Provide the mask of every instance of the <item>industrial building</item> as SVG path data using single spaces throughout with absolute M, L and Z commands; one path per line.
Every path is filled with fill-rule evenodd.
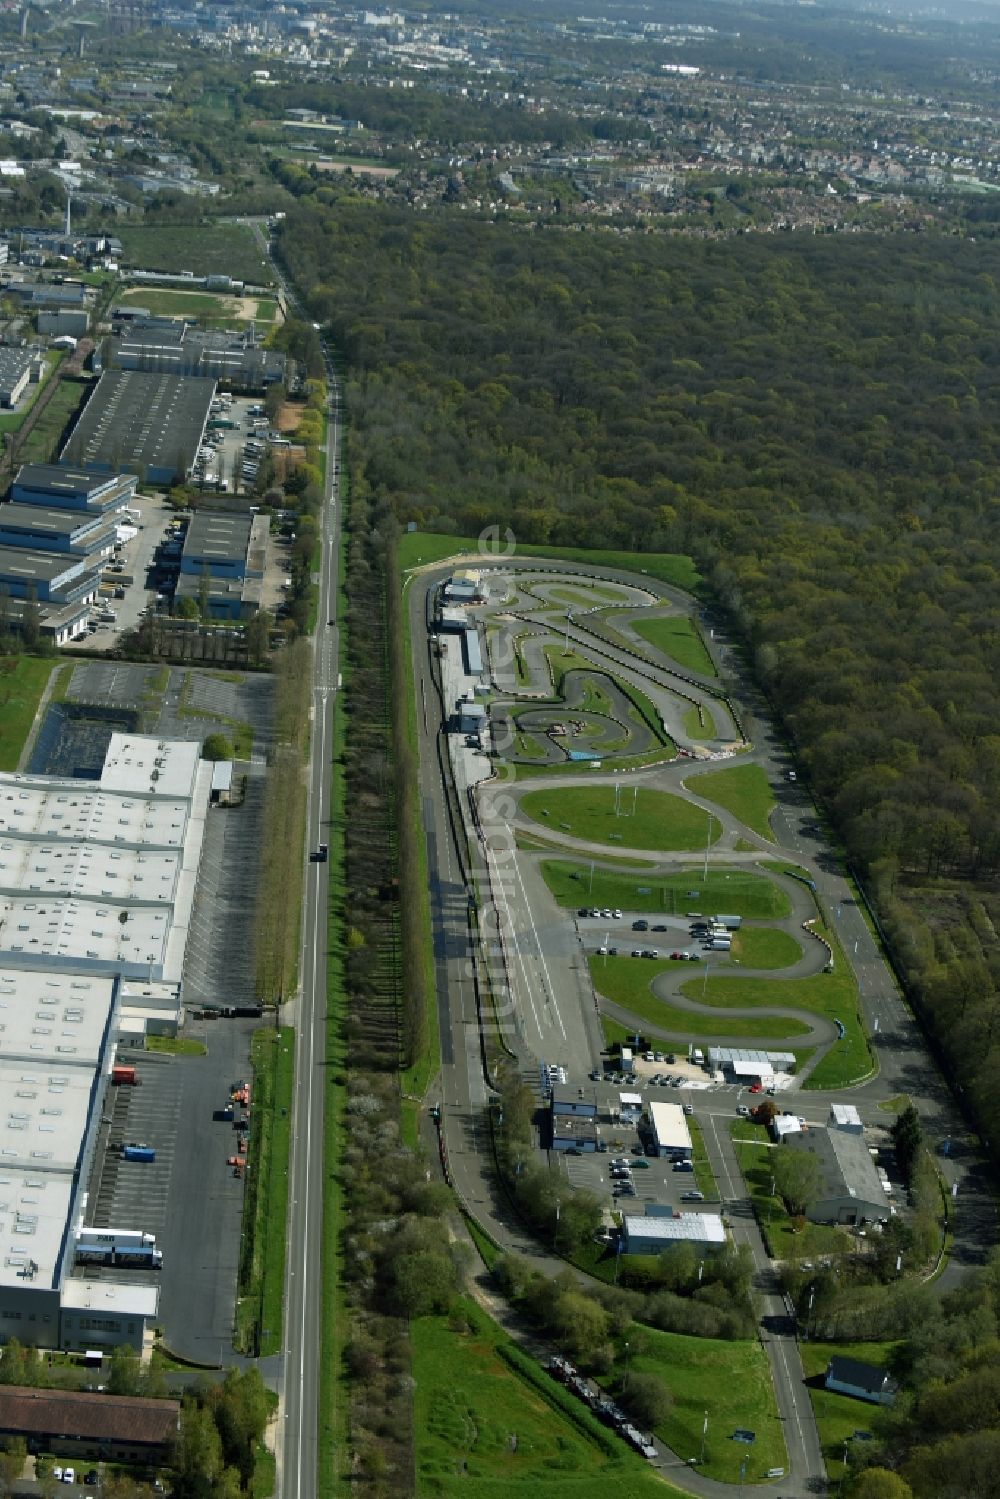
M 118 473 L 106 467 L 97 468 L 62 462 L 57 464 L 28 464 L 21 467 L 12 488 L 11 497 L 12 502 L 116 516 L 127 508 L 134 497 L 137 483 L 135 475 Z
M 140 1044 L 146 1033 L 175 1034 L 182 1017 L 181 979 L 211 785 L 211 768 L 193 744 L 115 732 L 112 737 L 97 781 L 18 774 L 0 774 L 0 1095 L 6 1103 L 0 1114 L 0 1343 L 15 1335 L 23 1343 L 83 1350 L 128 1343 L 139 1349 L 156 1316 L 159 1289 L 150 1271 L 125 1271 L 108 1255 L 108 1269 L 77 1266 L 76 1238 L 90 1222 L 89 1194 L 118 1047 Z M 142 1224 L 126 1225 L 141 1240 Z M 141 1263 L 157 1263 L 151 1251 Z
M 114 471 L 128 470 L 152 484 L 172 485 L 189 477 L 204 437 L 216 384 L 215 379 L 114 370 L 103 373 L 63 452 L 62 459 L 69 464 L 103 465 Z
M 38 365 L 39 355 L 34 351 L 12 348 L 0 348 L 0 406 L 7 407 L 15 406 L 26 390 Z
M 282 383 L 286 378 L 287 356 L 279 350 L 265 348 L 252 329 L 212 331 L 201 330 L 180 319 L 153 318 L 139 319 L 133 317 L 121 325 L 118 333 L 107 341 L 103 358 L 106 367 L 111 369 L 145 371 L 195 377 L 209 377 L 235 390 L 260 393 L 270 385 Z
M 267 563 L 270 530 L 268 517 L 240 512 L 198 510 L 192 516 L 184 541 L 174 601 L 187 597 L 195 600 L 213 618 L 238 619 L 252 617 L 261 608 L 263 581 Z
M 474 677 L 481 677 L 483 672 L 483 661 L 481 644 L 477 628 L 473 626 L 465 629 L 462 636 L 464 664 L 467 675 Z
M 844 1130 L 857 1135 L 863 1134 L 863 1124 L 857 1106 L 850 1104 L 832 1103 L 830 1107 L 830 1128 Z
M 79 339 L 87 334 L 90 320 L 89 313 L 86 309 L 61 308 L 56 310 L 40 310 L 37 316 L 38 333 L 53 336 L 69 336 Z
M 624 1215 L 622 1235 L 622 1252 L 626 1254 L 657 1254 L 679 1243 L 689 1243 L 708 1249 L 724 1248 L 726 1242 L 726 1229 L 718 1214 L 690 1212 L 676 1212 L 669 1208 L 657 1210 L 654 1205 L 649 1205 L 645 1216 Z
M 95 565 L 89 565 L 84 558 L 46 549 L 22 549 L 0 544 L 0 591 L 5 591 L 9 598 L 61 605 L 75 603 L 88 604 L 98 595 L 99 573 Z
M 557 1085 L 553 1087 L 550 1111 L 553 1150 L 562 1151 L 573 1148 L 588 1152 L 596 1151 L 599 1137 L 597 1098 L 591 1089 L 580 1094 L 580 1090 Z
M 179 1430 L 180 1405 L 178 1401 L 18 1386 L 0 1386 L 0 1435 L 23 1440 L 29 1452 L 46 1452 L 83 1462 L 107 1461 L 157 1466 L 167 1461 Z
M 11 503 L 0 506 L 0 547 L 29 548 L 56 553 L 97 563 L 112 552 L 117 533 L 117 525 L 113 517 L 32 504 Z
M 481 572 L 470 569 L 458 569 L 445 584 L 443 592 L 444 602 L 449 605 L 468 605 L 485 601 L 488 596 L 488 589 Z
M 863 1136 L 841 1129 L 811 1128 L 787 1138 L 783 1148 L 808 1153 L 817 1161 L 819 1168 L 819 1188 L 817 1196 L 807 1207 L 806 1216 L 813 1222 L 859 1227 L 868 1222 L 886 1222 L 890 1216 L 889 1202 Z
M 708 1052 L 709 1071 L 723 1073 L 727 1082 L 747 1084 L 760 1083 L 771 1083 L 776 1072 L 794 1073 L 798 1065 L 794 1053 L 764 1051 L 755 1049 L 711 1047 Z
M 655 1155 L 692 1159 L 693 1147 L 689 1127 L 681 1105 L 663 1102 L 649 1102 L 648 1112 Z

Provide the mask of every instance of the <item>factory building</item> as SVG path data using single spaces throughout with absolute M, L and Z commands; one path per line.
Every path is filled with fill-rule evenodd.
M 0 1344 L 14 1336 L 25 1344 L 83 1350 L 128 1343 L 139 1350 L 157 1312 L 156 1258 L 151 1249 L 131 1259 L 144 1269 L 93 1269 L 77 1264 L 77 1236 L 93 1219 L 89 1196 L 117 1050 L 150 1033 L 173 1034 L 182 1015 L 182 971 L 209 800 L 211 769 L 195 745 L 118 732 L 111 737 L 99 781 L 17 774 L 0 774 L 0 1099 L 0 1325 Z
M 99 571 L 95 566 L 89 566 L 83 558 L 52 550 L 40 549 L 28 550 L 0 544 L 0 591 L 5 591 L 8 597 L 19 600 L 36 600 L 40 603 L 53 603 L 60 606 L 75 603 L 88 603 L 98 595 Z
M 192 471 L 204 437 L 216 383 L 214 379 L 117 370 L 103 372 L 62 454 L 63 462 L 125 470 L 145 478 L 148 483 L 170 485 L 184 480 Z
M 240 512 L 219 512 L 199 510 L 193 514 L 184 540 L 175 600 L 188 597 L 205 606 L 210 617 L 232 619 L 251 618 L 261 607 L 263 580 L 266 568 L 270 531 L 268 517 Z
M 15 502 L 0 506 L 0 547 L 27 548 L 58 553 L 97 564 L 112 552 L 117 533 L 117 526 L 113 518 L 82 512 Z
M 279 350 L 264 348 L 251 331 L 206 331 L 195 328 L 183 320 L 158 318 L 132 319 L 120 326 L 117 334 L 107 341 L 103 361 L 109 369 L 147 371 L 184 376 L 213 378 L 229 388 L 247 392 L 264 392 L 269 385 L 282 383 L 286 378 L 287 356 Z
M 37 324 L 39 333 L 57 337 L 70 336 L 77 339 L 86 335 L 89 328 L 89 312 L 85 309 L 60 308 L 56 310 L 40 310 L 37 316 Z
M 12 348 L 0 348 L 0 407 L 14 407 L 27 389 L 38 362 L 38 356 L 35 352 Z
M 15 480 L 11 494 L 12 501 L 21 504 L 89 512 L 102 515 L 116 515 L 128 507 L 134 497 L 137 483 L 135 475 L 117 473 L 105 467 L 99 468 L 62 463 L 54 464 L 28 464 L 21 467 Z

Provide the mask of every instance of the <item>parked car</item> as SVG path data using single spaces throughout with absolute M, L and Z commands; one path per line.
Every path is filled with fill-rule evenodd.
M 750 1111 L 748 1107 L 744 1105 L 738 1105 L 736 1111 L 737 1116 L 740 1117 L 749 1118 L 750 1114 Z
M 681 1193 L 680 1200 L 693 1202 L 698 1201 L 704 1201 L 704 1195 L 700 1190 L 693 1189 Z

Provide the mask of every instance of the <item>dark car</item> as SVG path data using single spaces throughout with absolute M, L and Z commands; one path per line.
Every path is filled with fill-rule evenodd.
M 643 932 L 648 931 L 649 927 L 648 921 L 644 919 L 637 919 L 632 924 L 632 930 L 639 932 Z

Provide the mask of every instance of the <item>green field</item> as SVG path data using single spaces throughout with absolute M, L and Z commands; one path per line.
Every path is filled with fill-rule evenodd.
M 668 968 L 676 971 L 684 966 L 675 962 L 627 957 L 607 957 L 592 955 L 589 959 L 591 977 L 595 990 L 609 1000 L 625 1008 L 639 1019 L 666 1030 L 695 1035 L 758 1038 L 789 1038 L 808 1033 L 808 1025 L 793 1019 L 755 1014 L 729 1016 L 688 1012 L 656 998 L 649 987 L 653 979 Z M 703 986 L 710 995 L 714 983 L 723 981 L 709 979 L 707 986 L 702 979 L 684 985 L 684 993 L 701 1002 Z M 780 1003 L 778 995 L 771 989 L 768 1002 Z M 735 1006 L 745 1002 L 740 997 L 727 1002 Z M 743 981 L 743 989 L 750 987 L 750 981 Z
M 693 741 L 707 740 L 716 736 L 717 730 L 714 719 L 710 711 L 703 706 L 701 716 L 696 706 L 690 706 L 684 711 L 682 723 L 685 734 Z
M 610 1436 L 616 1456 L 612 1459 L 589 1433 L 597 1423 L 590 1413 L 537 1365 L 531 1382 L 514 1371 L 498 1351 L 510 1342 L 501 1329 L 470 1299 L 458 1304 L 469 1330 L 454 1332 L 444 1317 L 418 1318 L 410 1324 L 416 1456 L 416 1493 L 419 1499 L 442 1499 L 474 1492 L 502 1499 L 530 1490 L 546 1499 L 605 1499 L 609 1493 L 626 1494 L 632 1499 L 679 1499 L 678 1490 L 663 1484 L 626 1445 Z
M 742 764 L 722 769 L 708 771 L 685 778 L 685 785 L 693 794 L 722 807 L 763 838 L 774 841 L 769 819 L 776 805 L 774 794 L 763 768 L 754 764 Z
M 632 621 L 634 630 L 661 655 L 675 662 L 687 670 L 712 678 L 717 675 L 714 664 L 693 622 L 688 617 L 645 617 Z
M 0 771 L 16 771 L 21 753 L 33 723 L 40 699 L 53 668 L 52 662 L 39 658 L 23 656 L 0 658 Z
M 525 816 L 584 841 L 599 843 L 621 842 L 624 847 L 654 850 L 688 850 L 703 847 L 707 836 L 715 843 L 722 831 L 720 823 L 680 797 L 636 786 L 622 786 L 619 806 L 627 815 L 615 817 L 615 789 L 610 783 L 598 786 L 563 787 L 528 792 L 520 798 L 520 807 Z
M 851 1237 L 845 1230 L 831 1225 L 807 1223 L 797 1232 L 779 1195 L 771 1191 L 774 1149 L 765 1128 L 742 1118 L 731 1121 L 730 1130 L 740 1167 L 755 1207 L 757 1219 L 770 1245 L 771 1258 L 794 1260 L 823 1255 L 835 1255 L 853 1249 Z
M 550 558 L 611 570 L 645 574 L 660 581 L 690 590 L 697 587 L 701 577 L 692 559 L 686 555 L 653 553 L 649 554 L 574 548 L 559 548 L 531 545 L 517 545 L 516 555 Z M 462 556 L 472 565 L 478 559 L 488 561 L 494 557 L 503 561 L 505 542 L 502 536 L 498 539 L 496 551 L 491 550 L 489 537 L 482 553 L 477 538 L 413 532 L 401 536 L 399 544 L 400 567 L 405 571 L 418 566 L 436 563 L 452 557 Z
M 748 1483 L 762 1479 L 770 1467 L 787 1467 L 787 1457 L 770 1372 L 763 1349 L 757 1341 L 727 1341 L 692 1337 L 635 1326 L 629 1330 L 629 1369 L 661 1375 L 675 1400 L 667 1420 L 655 1431 L 683 1460 L 700 1455 L 705 1412 L 709 1417 L 705 1462 L 697 1471 L 714 1480 L 737 1484 L 741 1459 L 749 1453 L 747 1447 L 732 1440 L 733 1430 L 746 1427 L 756 1434 L 746 1475 Z
M 594 905 L 652 914 L 683 915 L 695 909 L 702 913 L 722 912 L 757 919 L 780 919 L 791 914 L 791 903 L 783 890 L 765 876 L 714 865 L 704 879 L 702 870 L 691 869 L 658 875 L 650 865 L 641 875 L 624 874 L 601 865 L 560 860 L 544 860 L 540 866 L 544 880 L 557 901 L 566 906 Z M 686 942 L 679 932 L 676 937 L 682 947 Z
M 66 378 L 58 380 L 37 420 L 16 452 L 19 462 L 35 462 L 42 463 L 54 460 L 67 424 L 89 395 L 93 387 L 89 382 Z
M 226 274 L 244 282 L 269 285 L 273 283 L 273 273 L 250 228 L 240 224 L 214 224 L 203 226 L 119 226 L 117 232 L 123 244 L 125 266 L 174 273 L 190 270 L 196 275 Z
M 118 300 L 119 304 L 140 305 L 156 316 L 170 316 L 203 319 L 214 321 L 238 321 L 235 298 L 197 291 L 187 291 L 147 286 L 126 290 Z
M 787 933 L 773 928 L 744 928 L 734 936 L 732 954 L 735 961 L 753 969 L 780 969 L 788 967 L 799 961 L 803 955 L 802 947 L 794 937 Z
M 575 587 L 552 587 L 546 590 L 546 596 L 561 603 L 568 605 L 570 609 L 592 607 L 602 602 L 625 603 L 629 600 L 625 590 L 612 585 L 596 583 L 579 584 Z

